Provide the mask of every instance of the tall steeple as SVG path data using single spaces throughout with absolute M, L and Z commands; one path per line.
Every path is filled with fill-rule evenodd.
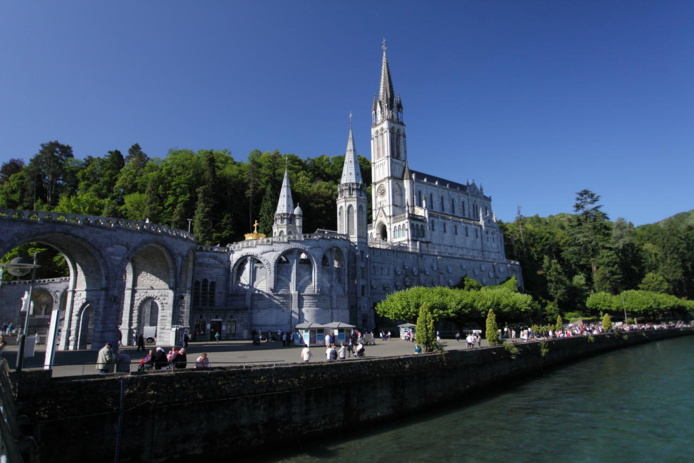
M 351 120 L 352 116 L 350 113 L 350 126 L 344 164 L 340 183 L 338 187 L 338 197 L 337 201 L 338 215 L 338 233 L 349 235 L 351 242 L 365 244 L 367 235 L 366 216 L 367 202 L 366 187 L 363 181 L 354 144 L 352 125 Z
M 399 95 L 395 95 L 388 62 L 384 40 L 382 48 L 383 52 L 379 91 L 374 100 L 372 111 L 371 144 L 372 178 L 372 229 L 380 239 L 392 241 L 394 220 L 406 213 L 408 198 L 404 183 L 407 160 L 405 125 L 403 121 L 403 106 Z
M 399 123 L 403 123 L 402 116 L 403 109 L 400 95 L 395 96 L 386 53 L 385 38 L 382 47 L 383 51 L 381 77 L 378 95 L 374 97 L 374 100 L 372 112 L 373 124 L 377 124 L 387 120 Z
M 284 176 L 277 208 L 275 214 L 273 226 L 273 236 L 294 235 L 302 235 L 302 210 L 298 207 L 295 209 L 293 204 L 288 173 L 288 169 L 285 168 Z

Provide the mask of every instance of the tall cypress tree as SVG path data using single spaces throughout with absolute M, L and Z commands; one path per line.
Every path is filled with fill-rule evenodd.
M 495 315 L 492 309 L 490 309 L 486 321 L 486 330 L 485 334 L 488 342 L 491 345 L 497 345 L 501 343 L 499 339 L 498 328 Z
M 434 319 L 428 306 L 425 302 L 420 308 L 419 314 L 416 325 L 416 340 L 419 345 L 424 347 L 425 352 L 431 352 L 433 349 L 436 342 Z

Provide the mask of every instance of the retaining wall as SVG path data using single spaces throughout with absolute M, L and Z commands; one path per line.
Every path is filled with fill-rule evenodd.
M 50 377 L 50 372 L 23 372 L 14 377 L 21 409 L 31 423 L 24 434 L 35 436 L 39 446 L 29 461 L 36 462 L 62 462 L 83 461 L 87 454 L 90 461 L 113 461 L 117 451 L 121 462 L 162 461 L 227 461 L 233 456 L 247 454 L 273 446 L 307 439 L 345 427 L 351 428 L 406 414 L 449 400 L 461 398 L 476 390 L 535 373 L 539 370 L 609 350 L 672 337 L 694 334 L 691 328 L 569 338 L 538 343 L 516 344 L 516 349 L 498 347 L 401 357 L 267 367 L 213 369 L 208 371 L 185 370 L 173 373 L 162 372 L 83 379 Z

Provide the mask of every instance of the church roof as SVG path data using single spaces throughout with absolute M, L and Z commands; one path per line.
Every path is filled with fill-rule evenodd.
M 288 171 L 289 170 L 285 169 L 284 176 L 277 208 L 276 214 L 291 214 L 294 212 L 294 208 L 292 199 L 289 179 L 288 175 Z
M 473 183 L 465 185 L 460 183 L 448 180 L 428 174 L 412 170 L 410 170 L 411 176 L 416 182 L 432 183 L 440 186 L 468 192 L 474 194 L 476 193 L 484 196 L 481 190 Z
M 356 151 L 354 147 L 352 124 L 350 123 L 349 134 L 341 180 L 341 184 L 354 183 L 362 183 L 363 181 Z

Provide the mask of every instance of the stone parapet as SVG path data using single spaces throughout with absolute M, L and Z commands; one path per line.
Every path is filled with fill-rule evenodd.
M 95 461 L 108 461 L 115 453 L 115 443 L 120 441 L 120 462 L 151 461 L 180 461 L 198 458 L 214 459 L 220 455 L 237 456 L 256 453 L 272 446 L 290 444 L 342 429 L 350 429 L 412 413 L 451 400 L 463 398 L 474 392 L 525 377 L 541 370 L 611 350 L 663 339 L 694 334 L 691 328 L 674 329 L 578 337 L 446 353 L 268 367 L 225 368 L 202 371 L 157 372 L 139 375 L 100 376 L 90 379 L 50 378 L 44 373 L 23 372 L 12 378 L 19 382 L 18 401 L 34 428 L 29 433 L 38 439 L 37 461 L 66 462 L 79 460 L 87 454 Z

